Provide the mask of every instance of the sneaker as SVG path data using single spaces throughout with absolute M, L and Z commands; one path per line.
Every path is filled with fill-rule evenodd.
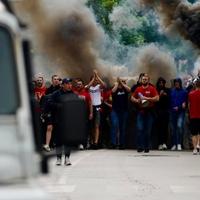
M 44 146 L 43 144 L 43 149 L 48 152 L 52 151 L 51 150 L 49 146 L 50 145 L 45 144 Z
M 173 145 L 171 149 L 173 151 L 177 150 L 176 149 L 176 145 Z
M 162 145 L 163 150 L 167 150 L 167 145 L 165 144 Z
M 65 160 L 64 164 L 67 166 L 71 165 L 71 163 L 68 157 L 66 157 Z
M 56 165 L 59 166 L 60 166 L 62 162 L 61 158 L 57 158 Z
M 158 150 L 163 150 L 163 145 L 159 145 L 158 148 Z
M 145 153 L 149 153 L 149 149 L 145 149 L 144 152 Z
M 198 152 L 197 149 L 193 149 L 193 155 L 197 155 Z
M 84 147 L 81 143 L 78 147 L 79 150 L 84 150 Z
M 143 152 L 145 150 L 141 148 L 138 148 L 137 151 L 139 153 Z
M 110 144 L 109 149 L 116 149 L 118 147 L 114 144 Z
M 119 150 L 125 150 L 125 146 L 123 145 L 119 145 Z
M 98 144 L 95 143 L 91 145 L 91 149 L 96 150 L 100 149 L 99 148 Z
M 180 151 L 182 150 L 181 144 L 178 144 L 177 146 L 177 150 Z
M 196 147 L 198 152 L 199 152 L 200 148 L 199 144 L 198 143 L 197 147 Z
M 90 143 L 87 143 L 86 148 L 86 149 L 90 149 Z

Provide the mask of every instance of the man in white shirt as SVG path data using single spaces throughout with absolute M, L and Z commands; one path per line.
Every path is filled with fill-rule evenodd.
M 94 70 L 93 75 L 89 84 L 85 87 L 88 88 L 90 94 L 93 107 L 93 121 L 92 126 L 93 124 L 93 129 L 94 129 L 92 134 L 91 143 L 93 148 L 96 149 L 98 148 L 99 136 L 100 118 L 101 100 L 101 89 L 105 87 L 105 84 L 99 76 L 96 70 Z

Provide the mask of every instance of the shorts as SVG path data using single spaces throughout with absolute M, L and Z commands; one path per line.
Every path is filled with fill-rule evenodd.
M 100 125 L 100 119 L 101 105 L 97 105 L 99 106 L 93 106 L 93 120 L 92 120 L 94 125 Z
M 194 136 L 198 135 L 199 133 L 200 135 L 200 118 L 195 118 L 197 119 L 190 119 L 190 126 L 191 134 Z
M 42 123 L 45 123 L 47 125 L 52 125 L 53 123 L 53 119 L 51 113 L 46 113 L 44 114 L 45 113 L 41 114 L 40 118 L 41 118 Z

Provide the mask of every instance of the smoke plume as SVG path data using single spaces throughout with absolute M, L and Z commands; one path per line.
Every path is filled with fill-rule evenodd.
M 161 18 L 162 24 L 165 30 L 178 32 L 187 40 L 191 41 L 196 47 L 200 48 L 200 36 L 199 38 L 200 30 L 200 4 L 198 3 L 194 4 L 190 4 L 186 1 L 176 0 L 159 0 L 155 1 L 147 0 L 142 0 L 140 1 L 144 4 L 153 6 L 158 12 Z
M 196 61 L 194 65 L 194 67 L 193 74 L 195 78 L 199 72 L 200 75 L 200 56 Z
M 81 77 L 87 81 L 92 74 L 93 69 L 98 68 L 98 61 L 97 59 L 98 55 L 95 46 L 99 41 L 101 37 L 101 32 L 96 23 L 93 16 L 89 10 L 85 6 L 83 1 L 65 1 L 58 7 L 59 3 L 57 4 L 52 1 L 46 1 L 46 2 L 57 5 L 55 7 L 51 6 L 46 8 L 45 1 L 33 0 L 26 1 L 25 0 L 21 2 L 20 9 L 27 14 L 29 14 L 31 19 L 31 25 L 34 24 L 34 27 L 32 27 L 35 31 L 37 39 L 37 43 L 39 47 L 40 51 L 39 53 L 48 57 L 55 66 L 62 69 L 62 73 L 66 76 L 66 75 L 74 77 Z
M 135 75 L 142 73 L 146 73 L 150 74 L 151 82 L 155 84 L 157 80 L 160 76 L 164 78 L 168 81 L 176 77 L 176 66 L 175 62 L 173 58 L 170 54 L 163 51 L 153 44 L 144 47 L 139 50 L 138 54 L 134 63 L 133 64 L 134 68 L 133 73 Z
M 112 21 L 112 26 L 113 30 L 117 31 L 121 29 L 125 29 L 129 30 L 133 29 L 137 29 L 141 28 L 143 22 L 133 15 L 134 12 L 136 15 L 136 11 L 140 11 L 140 3 L 135 0 L 125 0 L 127 1 L 122 1 L 122 3 L 117 6 L 114 7 L 112 12 L 109 16 L 111 23 Z

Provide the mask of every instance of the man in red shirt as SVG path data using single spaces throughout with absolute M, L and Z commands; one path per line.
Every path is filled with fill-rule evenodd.
M 92 120 L 93 116 L 93 107 L 92 105 L 90 93 L 85 89 L 83 80 L 79 78 L 77 80 L 76 78 L 74 92 L 75 93 L 81 98 L 85 100 L 87 107 L 88 119 L 91 120 Z M 84 148 L 83 144 L 80 144 L 79 147 L 80 150 L 83 150 Z M 86 147 L 86 145 L 89 146 L 89 144 L 84 144 Z
M 75 91 L 74 91 L 79 97 L 84 99 L 86 102 L 86 104 L 88 108 L 88 118 L 91 120 L 93 116 L 93 111 L 92 113 L 93 108 L 92 107 L 91 98 L 89 92 L 85 89 L 83 80 L 81 79 L 77 79 L 75 85 Z
M 44 96 L 47 88 L 46 88 L 44 80 L 44 77 L 42 76 L 38 76 L 37 78 L 36 76 L 35 85 L 34 92 L 35 98 L 37 102 L 40 102 L 42 96 Z
M 193 147 L 193 154 L 196 155 L 197 153 L 197 145 L 200 138 L 200 78 L 197 78 L 195 82 L 196 89 L 193 90 L 189 93 L 188 100 L 189 111 L 190 123 L 192 137 Z
M 150 137 L 152 128 L 153 120 L 153 116 L 152 111 L 154 107 L 154 103 L 158 101 L 159 97 L 158 93 L 156 89 L 153 85 L 149 83 L 150 79 L 148 75 L 144 74 L 141 81 L 141 86 L 137 87 L 135 91 L 133 92 L 130 100 L 138 105 L 138 111 L 136 124 L 137 132 L 137 148 L 138 152 L 143 152 L 148 153 L 150 148 Z
M 44 78 L 42 75 L 37 75 L 34 81 L 35 82 L 35 86 L 33 90 L 34 94 L 35 104 L 35 110 L 37 113 L 41 113 L 41 108 L 40 103 L 41 99 L 45 94 L 47 87 L 46 89 Z

